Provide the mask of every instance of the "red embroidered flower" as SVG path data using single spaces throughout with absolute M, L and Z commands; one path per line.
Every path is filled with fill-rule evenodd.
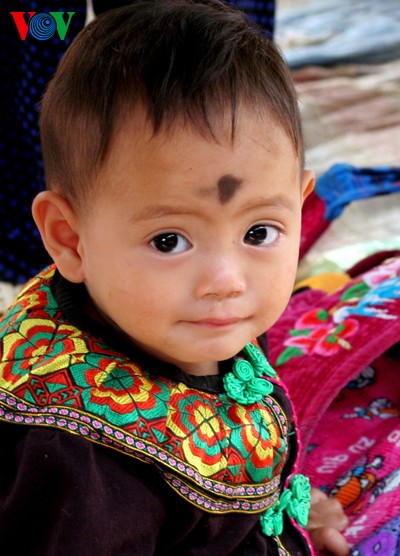
M 334 322 L 330 313 L 323 309 L 315 309 L 304 314 L 296 321 L 295 328 L 290 331 L 290 336 L 284 342 L 286 349 L 281 353 L 276 362 L 276 366 L 281 365 L 293 357 L 305 355 L 310 355 L 315 353 L 324 356 L 329 356 L 334 354 L 343 349 L 352 349 L 348 339 L 358 331 L 359 326 L 358 321 L 352 318 L 346 318 L 339 324 Z
M 103 406 L 102 411 L 126 416 L 129 421 L 134 421 L 141 413 L 154 410 L 157 403 L 156 396 L 162 392 L 161 387 L 153 381 L 149 381 L 141 369 L 133 364 L 125 364 L 120 361 L 104 357 L 98 358 L 94 354 L 90 354 L 85 362 L 87 369 L 84 373 L 84 380 L 89 388 L 82 395 L 89 410 L 93 406 Z M 82 386 L 82 381 L 75 375 L 76 381 Z M 119 420 L 116 416 L 109 419 L 115 422 Z
M 307 331 L 307 335 L 296 335 L 291 337 L 285 341 L 285 345 L 300 348 L 303 354 L 310 354 L 315 350 L 315 346 L 322 340 L 328 336 L 330 332 L 330 326 L 323 326 L 313 329 L 315 330 Z
M 354 319 L 348 318 L 338 325 L 329 331 L 329 333 L 319 340 L 314 347 L 314 352 L 323 355 L 332 355 L 343 349 L 351 349 L 351 345 L 347 340 L 347 338 L 351 337 L 358 331 L 359 323 Z
M 296 321 L 295 328 L 300 330 L 305 329 L 309 329 L 324 328 L 329 326 L 329 321 L 330 319 L 328 311 L 324 309 L 315 309 L 305 313 Z
M 16 386 L 26 381 L 29 375 L 42 375 L 55 372 L 67 368 L 71 363 L 72 354 L 85 354 L 87 350 L 85 344 L 78 338 L 74 336 L 75 328 L 64 324 L 59 325 L 48 319 L 29 318 L 22 321 L 17 329 L 12 331 L 3 337 L 2 372 L 2 380 L 7 386 L 12 384 Z
M 267 407 L 259 407 L 250 409 L 245 406 L 235 404 L 228 410 L 228 417 L 232 424 L 231 439 L 232 444 L 240 455 L 245 463 L 246 476 L 253 482 L 262 482 L 266 479 L 270 479 L 279 472 L 283 461 L 282 454 L 286 448 L 286 444 L 282 436 L 280 429 L 275 420 L 271 410 Z
M 170 409 L 167 421 L 167 428 L 171 430 L 174 436 L 181 438 L 182 459 L 187 461 L 204 476 L 215 477 L 219 471 L 224 470 L 226 466 L 226 450 L 228 443 L 225 425 L 218 414 L 214 402 L 214 396 L 203 393 L 202 394 L 183 385 L 179 385 L 179 387 L 172 391 L 170 402 Z

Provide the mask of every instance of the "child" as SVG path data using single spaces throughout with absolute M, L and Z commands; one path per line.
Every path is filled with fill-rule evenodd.
M 29 283 L 3 321 L 0 330 L 2 357 L 0 380 L 1 455 L 0 542 L 3 551 L 15 555 L 223 555 L 310 554 L 302 528 L 306 525 L 310 495 L 306 478 L 295 474 L 297 440 L 292 409 L 284 388 L 264 356 L 266 331 L 285 309 L 294 283 L 299 245 L 301 206 L 313 186 L 313 175 L 304 169 L 300 119 L 289 73 L 275 46 L 240 13 L 214 0 L 141 0 L 128 7 L 106 13 L 83 30 L 66 54 L 46 92 L 42 105 L 41 134 L 48 190 L 38 195 L 33 204 L 33 215 L 54 263 Z M 326 538 L 325 507 L 313 526 L 320 539 Z M 338 554 L 346 553 L 338 530 L 334 542 L 321 543 Z

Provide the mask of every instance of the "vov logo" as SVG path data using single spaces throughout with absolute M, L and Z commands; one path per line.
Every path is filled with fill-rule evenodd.
M 29 32 L 29 34 L 36 39 L 41 41 L 50 39 L 57 32 L 60 40 L 64 40 L 72 18 L 76 12 L 51 12 L 47 13 L 25 12 L 9 12 L 13 18 L 21 39 L 21 40 L 25 40 Z M 67 19 L 63 18 L 65 13 L 67 13 Z

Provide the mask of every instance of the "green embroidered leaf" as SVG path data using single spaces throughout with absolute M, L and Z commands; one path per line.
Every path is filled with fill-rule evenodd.
M 291 346 L 291 347 L 286 348 L 280 355 L 277 360 L 275 364 L 275 366 L 280 366 L 287 362 L 289 360 L 294 357 L 297 357 L 303 355 L 303 351 L 300 348 Z
M 345 291 L 343 293 L 340 299 L 342 301 L 354 298 L 360 298 L 364 296 L 370 289 L 370 287 L 364 282 L 362 281 L 357 284 L 354 285 Z
M 345 330 L 345 325 L 342 323 L 341 323 L 336 327 L 335 332 L 335 334 L 339 335 L 339 334 Z
M 306 329 L 293 329 L 289 331 L 289 335 L 293 337 L 300 336 L 308 336 L 312 331 L 311 327 Z
M 322 309 L 318 311 L 316 317 L 321 321 L 328 321 L 329 319 L 329 312 L 324 309 Z

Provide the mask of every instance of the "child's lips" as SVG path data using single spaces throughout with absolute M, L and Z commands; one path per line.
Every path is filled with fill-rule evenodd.
M 208 318 L 198 320 L 190 321 L 186 321 L 189 323 L 200 327 L 211 328 L 222 328 L 231 326 L 246 319 L 239 317 L 222 317 L 214 318 L 206 317 Z

